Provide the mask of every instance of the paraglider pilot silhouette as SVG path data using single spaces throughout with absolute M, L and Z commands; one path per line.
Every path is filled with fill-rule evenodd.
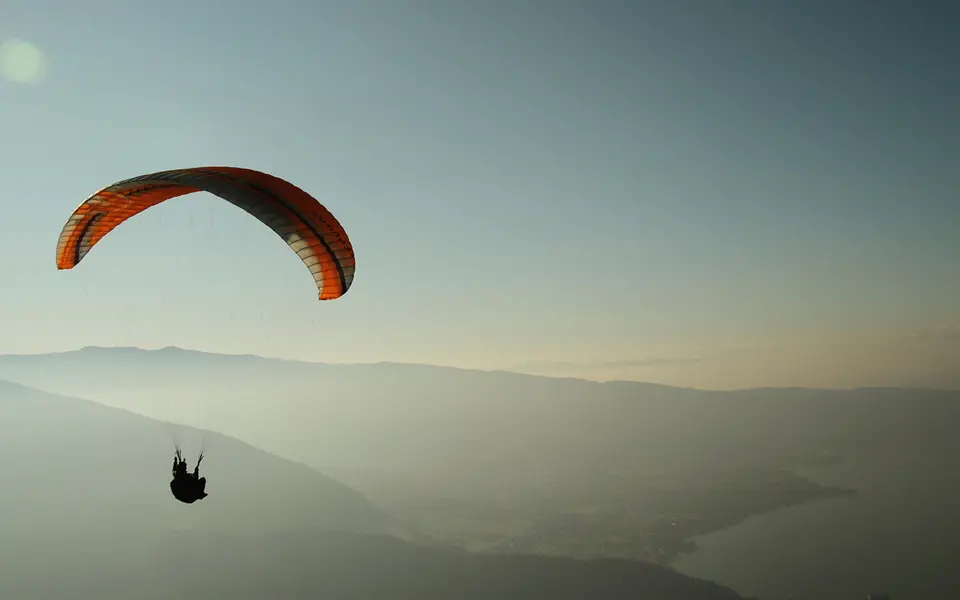
M 206 479 L 199 476 L 199 467 L 203 457 L 202 451 L 198 458 L 193 472 L 189 474 L 186 460 L 182 458 L 181 450 L 176 448 L 172 471 L 173 478 L 170 483 L 171 491 L 176 499 L 184 503 L 191 504 L 206 497 L 205 487 Z

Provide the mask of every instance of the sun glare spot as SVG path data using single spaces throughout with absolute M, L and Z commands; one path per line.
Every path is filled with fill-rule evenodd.
M 0 77 L 13 82 L 28 84 L 39 84 L 45 79 L 47 71 L 47 62 L 41 50 L 34 45 L 26 41 L 17 39 L 10 39 L 0 43 Z

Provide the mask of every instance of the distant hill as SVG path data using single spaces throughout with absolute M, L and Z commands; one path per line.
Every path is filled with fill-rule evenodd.
M 50 394 L 0 380 L 0 454 L 5 462 L 4 492 L 0 495 L 0 536 L 4 545 L 18 544 L 46 533 L 135 532 L 146 541 L 162 539 L 175 530 L 271 532 L 295 531 L 303 527 L 364 532 L 404 533 L 392 518 L 358 492 L 307 467 L 271 455 L 238 440 L 210 432 L 203 435 L 212 450 L 200 468 L 208 478 L 209 498 L 188 507 L 175 501 L 168 490 L 173 449 L 164 424 L 139 415 L 79 399 Z
M 34 356 L 0 356 L 0 377 L 172 420 L 200 409 L 208 426 L 246 440 L 273 453 L 311 465 L 358 490 L 417 529 L 443 541 L 469 548 L 583 556 L 624 556 L 667 562 L 690 547 L 689 538 L 734 524 L 756 513 L 849 492 L 817 485 L 793 473 L 793 468 L 861 453 L 927 451 L 954 453 L 960 448 L 953 430 L 960 414 L 960 392 L 899 389 L 820 390 L 776 389 L 712 392 L 632 382 L 600 382 L 420 365 L 389 364 L 333 365 L 206 353 L 184 349 L 86 348 L 78 351 Z

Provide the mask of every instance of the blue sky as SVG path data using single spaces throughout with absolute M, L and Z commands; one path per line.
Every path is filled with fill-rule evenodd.
M 312 1 L 180 0 L 151 5 L 121 0 L 7 0 L 0 11 L 0 42 L 7 41 L 0 95 L 0 192 L 5 216 L 0 223 L 0 352 L 40 352 L 92 345 L 178 346 L 339 362 L 390 360 L 489 367 L 535 363 L 558 374 L 637 378 L 703 386 L 879 383 L 896 363 L 898 381 L 927 383 L 960 375 L 953 352 L 960 347 L 960 70 L 960 7 L 951 2 L 758 1 L 375 0 Z M 245 166 L 271 172 L 309 190 L 343 222 L 357 250 L 355 287 L 339 301 L 318 303 L 309 273 L 280 239 L 248 215 L 210 195 L 191 195 L 150 210 L 111 233 L 74 271 L 57 272 L 53 253 L 60 226 L 89 193 L 116 180 L 151 171 L 208 164 Z M 41 79 L 26 53 L 11 52 L 18 40 L 40 50 L 45 66 Z M 741 356 L 743 349 L 780 348 L 723 363 L 708 357 Z

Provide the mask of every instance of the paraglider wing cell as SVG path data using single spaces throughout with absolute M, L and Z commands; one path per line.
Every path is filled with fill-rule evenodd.
M 253 170 L 233 167 L 199 167 L 146 174 L 115 183 L 95 193 L 78 207 L 63 228 L 57 244 L 57 269 L 73 269 L 105 235 L 130 218 L 149 208 L 172 198 L 200 191 L 211 193 L 241 208 L 269 227 L 289 245 L 311 272 L 318 289 L 320 300 L 336 299 L 346 293 L 353 281 L 356 263 L 353 249 L 345 230 L 331 213 L 314 198 L 293 184 L 268 174 Z

